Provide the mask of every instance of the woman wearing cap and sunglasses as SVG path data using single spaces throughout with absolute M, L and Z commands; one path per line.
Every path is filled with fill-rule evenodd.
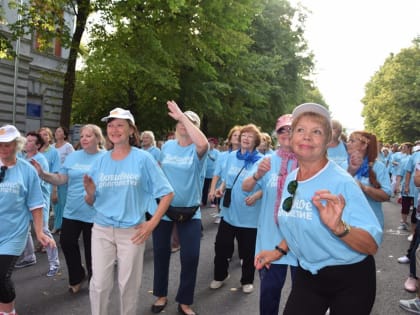
M 315 314 L 324 315 L 329 307 L 331 314 L 369 314 L 374 303 L 376 292 L 376 274 L 374 256 L 382 239 L 382 229 L 379 222 L 360 188 L 351 176 L 337 164 L 329 161 L 327 157 L 327 147 L 332 135 L 330 114 L 322 105 L 306 103 L 296 107 L 292 114 L 293 118 L 291 138 L 291 146 L 298 160 L 299 167 L 288 175 L 279 208 L 279 232 L 283 240 L 275 249 L 261 252 L 255 259 L 257 268 L 269 267 L 271 262 L 284 256 L 290 251 L 295 254 L 299 262 L 293 286 L 283 314 Z
M 139 148 L 139 134 L 134 119 L 130 111 L 115 107 L 108 116 L 101 119 L 107 123 L 106 131 L 113 148 L 95 160 L 88 174 L 84 176 L 84 186 L 86 191 L 85 200 L 88 205 L 93 205 L 95 209 L 92 232 L 92 276 L 89 289 L 92 315 L 106 315 L 109 311 L 110 296 L 114 282 L 115 260 L 118 265 L 118 277 L 120 300 L 120 315 L 132 315 L 137 314 L 137 305 L 142 276 L 145 242 L 159 222 L 161 217 L 165 212 L 173 197 L 173 190 L 159 166 L 152 156 Z M 152 207 L 156 208 L 156 197 L 161 199 L 154 216 L 146 222 L 145 213 Z
M 252 175 L 244 180 L 241 188 L 245 191 L 250 191 L 257 187 L 263 191 L 261 210 L 258 220 L 257 235 L 255 253 L 274 248 L 281 240 L 278 230 L 278 210 L 281 199 L 284 184 L 288 173 L 297 167 L 297 160 L 294 154 L 291 150 L 290 137 L 292 118 L 292 114 L 285 114 L 278 118 L 276 125 L 276 130 L 279 147 L 271 156 L 263 158 L 251 171 Z M 281 292 L 285 282 L 289 265 L 293 282 L 297 264 L 297 258 L 291 253 L 280 259 L 272 262 L 271 267 L 259 269 L 260 281 L 260 298 L 259 303 L 260 311 L 260 315 L 275 315 L 279 314 L 279 309 Z
M 27 162 L 17 157 L 17 152 L 21 150 L 24 144 L 24 140 L 20 135 L 19 131 L 13 125 L 6 125 L 0 128 L 0 219 L 1 223 L 0 234 L 0 314 L 16 315 L 14 307 L 14 301 L 16 296 L 14 287 L 11 277 L 15 263 L 24 249 L 26 242 L 30 218 L 29 212 L 32 216 L 36 234 L 38 239 L 43 246 L 50 246 L 55 247 L 55 241 L 43 233 L 43 210 L 44 202 L 39 179 L 35 169 Z
M 170 117 L 177 121 L 176 128 L 176 139 L 168 140 L 162 147 L 161 165 L 163 171 L 174 188 L 175 195 L 170 208 L 182 208 L 191 210 L 191 217 L 184 222 L 176 222 L 180 246 L 180 255 L 181 267 L 180 282 L 177 293 L 178 311 L 183 314 L 197 314 L 190 308 L 193 303 L 200 249 L 201 231 L 201 219 L 200 206 L 202 194 L 202 189 L 206 168 L 206 160 L 209 144 L 206 137 L 199 128 L 200 124 L 200 119 L 198 115 L 191 111 L 182 112 L 174 101 L 168 101 L 167 105 Z M 153 293 L 157 298 L 150 310 L 154 313 L 159 313 L 163 311 L 167 304 L 170 259 L 171 255 L 171 237 L 175 216 L 164 216 L 153 233 L 154 270 Z

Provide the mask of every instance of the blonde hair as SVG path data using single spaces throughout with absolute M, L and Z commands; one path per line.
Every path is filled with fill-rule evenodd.
M 80 134 L 84 129 L 88 129 L 92 130 L 93 133 L 97 139 L 99 148 L 103 149 L 105 145 L 105 139 L 102 132 L 101 128 L 96 125 L 92 124 L 87 124 L 83 126 L 82 126 L 80 130 Z
M 53 134 L 51 129 L 47 127 L 42 127 L 38 129 L 38 133 L 41 133 L 42 131 L 46 131 L 49 137 L 49 139 L 48 144 L 52 144 L 53 142 Z
M 141 141 L 143 139 L 143 135 L 147 135 L 151 137 L 152 141 L 152 146 L 156 146 L 156 144 L 155 137 L 153 132 L 149 130 L 146 130 L 142 132 L 140 137 Z

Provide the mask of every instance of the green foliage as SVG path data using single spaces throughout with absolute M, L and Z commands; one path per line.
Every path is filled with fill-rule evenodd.
M 17 10 L 21 17 L 14 23 L 9 25 L 13 33 L 13 39 L 36 32 L 37 36 L 38 48 L 41 50 L 45 50 L 50 49 L 53 39 L 58 38 L 64 47 L 69 47 L 71 42 L 72 32 L 69 27 L 65 22 L 64 17 L 64 10 L 73 10 L 73 1 L 67 0 L 31 0 L 21 4 L 17 1 L 11 0 L 9 3 L 9 7 Z
M 289 6 L 288 1 L 276 0 L 265 1 L 241 0 L 231 2 L 223 0 L 201 1 L 176 0 L 154 1 L 127 0 L 119 2 L 97 2 L 95 9 L 101 10 L 101 23 L 97 23 L 91 33 L 92 39 L 85 69 L 79 73 L 73 107 L 73 121 L 79 123 L 96 122 L 112 108 L 118 106 L 128 108 L 133 112 L 140 128 L 154 130 L 159 137 L 174 127 L 174 122 L 166 114 L 166 100 L 175 99 L 184 110 L 192 109 L 202 117 L 202 128 L 207 135 L 224 136 L 232 125 L 253 122 L 270 132 L 278 115 L 289 111 L 301 100 L 316 90 L 306 78 L 312 70 L 312 55 L 308 52 L 303 36 L 303 28 L 300 24 L 294 28 L 292 22 L 296 16 L 303 23 L 304 15 Z
M 420 121 L 420 46 L 418 40 L 414 40 L 413 45 L 409 48 L 403 49 L 396 55 L 390 55 L 383 65 L 366 85 L 365 93 L 365 97 L 363 98 L 364 108 L 362 113 L 365 118 L 366 129 L 372 131 L 381 139 L 385 142 L 397 142 L 414 141 L 418 139 L 420 134 L 420 126 L 418 122 Z

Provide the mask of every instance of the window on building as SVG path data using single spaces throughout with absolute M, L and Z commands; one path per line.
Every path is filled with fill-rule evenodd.
M 54 38 L 48 44 L 47 48 L 42 51 L 43 52 L 49 54 L 51 54 L 57 57 L 61 57 L 62 55 L 62 49 L 61 44 L 59 38 Z M 35 32 L 35 36 L 34 45 L 35 50 L 40 51 L 40 47 L 43 43 L 42 44 L 42 40 L 37 32 Z

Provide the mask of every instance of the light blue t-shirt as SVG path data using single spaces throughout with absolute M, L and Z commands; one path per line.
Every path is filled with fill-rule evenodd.
M 49 145 L 49 147 L 43 152 L 41 152 L 46 158 L 48 162 L 49 166 L 49 172 L 53 173 L 57 173 L 59 170 L 61 166 L 59 153 L 58 152 L 56 148 L 51 145 Z
M 336 163 L 345 170 L 347 171 L 348 167 L 348 155 L 346 147 L 342 140 L 340 141 L 338 145 L 334 147 L 328 147 L 327 152 L 328 159 L 333 161 Z
M 419 195 L 418 188 L 415 186 L 414 181 L 416 165 L 420 160 L 420 151 L 418 151 L 413 153 L 413 154 L 408 156 L 408 158 L 405 162 L 404 169 L 404 181 L 401 181 L 402 185 L 402 187 L 401 191 L 404 196 L 405 177 L 407 172 L 411 173 L 410 177 L 409 188 L 409 196 L 413 196 L 414 198 L 414 207 L 416 210 L 418 203 L 418 193 Z
M 401 161 L 405 155 L 404 153 L 400 152 L 397 152 L 393 153 L 390 160 L 391 166 L 391 174 L 395 176 L 399 175 L 401 172 Z M 395 165 L 394 166 L 394 161 L 397 164 Z
M 216 162 L 216 166 L 214 171 L 213 176 L 217 176 L 221 177 L 222 176 L 222 172 L 226 164 L 226 161 L 228 156 L 230 152 L 229 151 L 225 151 L 220 153 Z
M 34 167 L 21 158 L 17 158 L 17 161 L 15 165 L 7 169 L 3 180 L 0 184 L 0 219 L 1 223 L 0 234 L 0 255 L 9 255 L 20 256 L 24 249 L 26 244 L 29 223 L 32 216 L 30 211 L 36 209 L 44 207 L 44 201 L 38 175 Z
M 291 211 L 287 212 L 282 208 L 283 200 L 292 195 L 287 190 L 288 183 L 296 178 L 298 169 L 290 173 L 286 179 L 279 211 L 279 229 L 281 236 L 285 238 L 290 249 L 296 256 L 302 268 L 309 271 L 313 274 L 317 274 L 320 269 L 329 266 L 353 264 L 361 261 L 367 256 L 352 249 L 339 238 L 335 236 L 329 228 L 325 226 L 320 219 L 319 212 L 312 201 L 315 191 L 326 189 L 335 195 L 342 194 L 345 200 L 345 207 L 341 218 L 350 225 L 364 230 L 370 234 L 379 246 L 381 244 L 383 231 L 377 218 L 360 188 L 352 177 L 344 170 L 335 163 L 329 161 L 326 166 L 311 178 L 304 181 L 299 181 L 295 194 Z
M 391 196 L 392 192 L 391 191 L 391 183 L 389 175 L 384 164 L 379 161 L 375 161 L 373 165 L 373 170 L 376 175 L 377 180 L 381 186 L 381 188 L 387 195 Z M 382 209 L 382 202 L 377 201 L 372 198 L 366 194 L 365 195 L 378 220 L 383 230 L 384 224 L 384 215 Z M 361 177 L 360 179 L 355 178 L 360 181 L 363 185 L 372 187 L 372 185 L 369 181 L 369 176 L 365 177 Z
M 96 185 L 96 190 L 94 206 L 96 211 L 94 219 L 94 223 L 104 226 L 110 226 L 118 228 L 127 228 L 135 226 L 145 221 L 145 214 L 155 199 L 162 197 L 174 191 L 158 165 L 151 155 L 135 147 L 131 147 L 130 153 L 122 160 L 113 160 L 111 156 L 112 150 L 107 152 L 96 159 L 89 172 Z
M 256 244 L 256 255 L 263 250 L 273 250 L 282 240 L 282 239 L 278 230 L 279 228 L 274 219 L 275 211 L 275 206 L 277 195 L 277 186 L 278 176 L 281 166 L 281 158 L 276 154 L 271 154 L 271 168 L 262 178 L 258 180 L 256 185 L 258 188 L 263 190 L 263 194 L 260 214 L 258 220 Z M 274 264 L 283 264 L 297 266 L 297 260 L 295 255 L 290 251 L 288 255 L 284 255 L 281 259 L 271 262 Z M 257 171 L 258 165 L 262 159 L 255 164 L 251 172 L 253 174 Z M 291 159 L 288 163 L 288 170 L 290 171 L 292 164 Z
M 59 173 L 68 176 L 67 187 L 67 196 L 65 206 L 63 213 L 63 217 L 67 219 L 76 220 L 84 222 L 92 223 L 95 213 L 95 209 L 87 204 L 84 199 L 85 191 L 83 183 L 83 176 L 89 173 L 95 161 L 100 157 L 105 154 L 106 151 L 100 151 L 94 154 L 90 154 L 83 150 L 79 150 L 71 153 L 67 156 L 61 168 Z
M 215 168 L 216 170 L 217 161 L 220 155 L 220 152 L 216 149 L 212 149 L 208 151 L 205 178 L 212 178 L 214 174 Z
M 229 208 L 223 207 L 223 196 L 221 203 L 221 217 L 223 217 L 224 221 L 235 227 L 253 228 L 257 228 L 258 218 L 260 214 L 261 206 L 261 199 L 257 200 L 254 204 L 250 206 L 246 205 L 245 199 L 250 195 L 254 194 L 259 189 L 256 187 L 250 192 L 246 192 L 242 190 L 242 181 L 253 174 L 251 171 L 253 165 L 251 164 L 244 168 L 245 161 L 237 158 L 237 151 L 232 151 L 228 156 L 226 162 L 226 166 L 223 171 L 222 175 L 222 179 L 225 183 L 226 188 L 232 188 L 231 197 L 231 203 Z M 238 173 L 239 175 L 234 185 L 232 185 Z M 262 154 L 258 152 L 258 157 L 263 158 Z
M 161 152 L 162 153 L 161 166 L 164 173 L 173 187 L 175 195 L 171 203 L 172 206 L 187 207 L 197 206 L 201 204 L 202 190 L 206 168 L 207 152 L 200 160 L 196 150 L 196 145 L 193 143 L 187 146 L 180 146 L 177 140 L 168 140 L 163 146 Z M 193 219 L 201 219 L 200 208 L 195 214 Z M 165 220 L 170 220 L 167 216 L 163 216 Z
M 43 219 L 44 225 L 49 222 L 50 201 L 52 186 L 52 185 L 45 181 L 41 179 L 40 178 L 41 190 L 43 195 L 45 207 L 44 205 L 43 210 Z M 23 158 L 28 162 L 33 159 L 39 163 L 45 172 L 49 172 L 49 165 L 47 160 L 44 154 L 43 154 L 39 152 L 33 156 L 29 158 L 25 155 L 23 155 Z
M 142 148 L 142 150 L 146 151 L 146 152 L 150 153 L 157 162 L 160 162 L 161 156 L 161 150 L 155 146 L 152 146 L 147 149 Z

